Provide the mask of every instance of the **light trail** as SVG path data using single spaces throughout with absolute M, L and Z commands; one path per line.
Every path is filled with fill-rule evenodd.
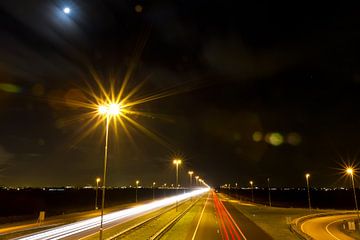
M 104 225 L 123 219 L 127 217 L 134 216 L 138 214 L 144 213 L 174 204 L 179 201 L 180 201 L 202 194 L 210 190 L 207 188 L 201 188 L 188 193 L 186 193 L 167 198 L 138 206 L 128 209 L 118 211 L 104 215 Z M 99 228 L 100 224 L 100 217 L 101 216 L 77 222 L 54 228 L 37 233 L 18 238 L 15 239 L 30 240 L 52 240 L 61 239 L 90 229 Z

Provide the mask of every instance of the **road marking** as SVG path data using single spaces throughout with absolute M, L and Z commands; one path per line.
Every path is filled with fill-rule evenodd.
M 225 207 L 221 201 L 220 202 L 223 206 L 223 207 L 233 223 L 237 229 L 244 239 L 244 240 L 248 240 L 247 239 L 239 227 L 236 223 L 234 219 L 233 219 L 231 215 Z
M 210 193 L 209 193 L 203 208 L 198 222 L 192 238 L 192 240 L 194 240 L 199 227 L 199 225 L 203 216 L 204 211 L 208 200 L 210 195 Z
M 337 240 L 342 240 L 338 238 L 333 234 L 332 234 L 328 228 L 329 228 L 329 226 L 335 223 L 344 221 L 345 219 L 354 218 L 352 217 L 348 217 L 343 219 L 332 221 L 334 222 L 329 222 L 331 223 L 327 224 L 325 230 L 326 228 L 327 233 L 333 237 Z

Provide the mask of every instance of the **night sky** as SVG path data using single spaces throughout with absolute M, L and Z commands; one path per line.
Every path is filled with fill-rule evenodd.
M 119 86 L 134 61 L 135 66 L 128 90 L 147 79 L 140 93 L 144 95 L 171 88 L 178 89 L 176 94 L 139 106 L 140 110 L 155 113 L 153 118 L 135 118 L 138 122 L 161 137 L 166 145 L 130 127 L 134 142 L 120 130 L 117 134 L 110 130 L 108 185 L 119 186 L 133 184 L 137 178 L 145 185 L 174 182 L 176 173 L 171 159 L 179 156 L 183 159 L 181 183 L 188 182 L 187 170 L 193 170 L 212 185 L 237 182 L 245 187 L 250 179 L 257 185 L 265 185 L 268 176 L 275 186 L 303 186 L 305 182 L 304 174 L 310 171 L 313 186 L 337 186 L 345 183 L 339 180 L 339 162 L 344 161 L 358 161 L 360 138 L 360 29 L 359 6 L 346 5 L 339 1 L 333 4 L 328 2 L 317 5 L 312 1 L 177 1 L 93 0 L 73 1 L 16 0 L 0 1 L 0 186 L 54 186 L 94 184 L 95 176 L 102 176 L 104 124 L 99 126 L 81 141 L 77 141 L 82 121 L 76 118 L 82 110 L 61 103 L 86 87 L 87 83 L 94 86 L 91 69 L 95 69 L 106 87 L 113 78 Z M 283 143 L 275 147 L 269 140 L 269 133 L 275 132 L 283 135 Z M 72 8 L 69 15 L 64 14 L 63 7 Z M 254 142 L 255 132 L 261 137 Z

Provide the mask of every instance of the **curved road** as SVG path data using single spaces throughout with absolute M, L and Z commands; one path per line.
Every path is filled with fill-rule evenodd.
M 301 225 L 301 230 L 305 233 L 317 240 L 354 240 L 354 238 L 350 237 L 342 232 L 340 231 L 342 222 L 345 220 L 353 219 L 358 216 L 355 214 L 347 214 L 345 215 L 337 215 L 318 217 L 314 218 L 304 221 Z

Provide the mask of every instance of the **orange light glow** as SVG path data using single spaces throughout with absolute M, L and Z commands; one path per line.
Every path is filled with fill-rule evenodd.
M 353 175 L 354 172 L 353 168 L 350 167 L 346 169 L 346 173 L 352 175 Z

